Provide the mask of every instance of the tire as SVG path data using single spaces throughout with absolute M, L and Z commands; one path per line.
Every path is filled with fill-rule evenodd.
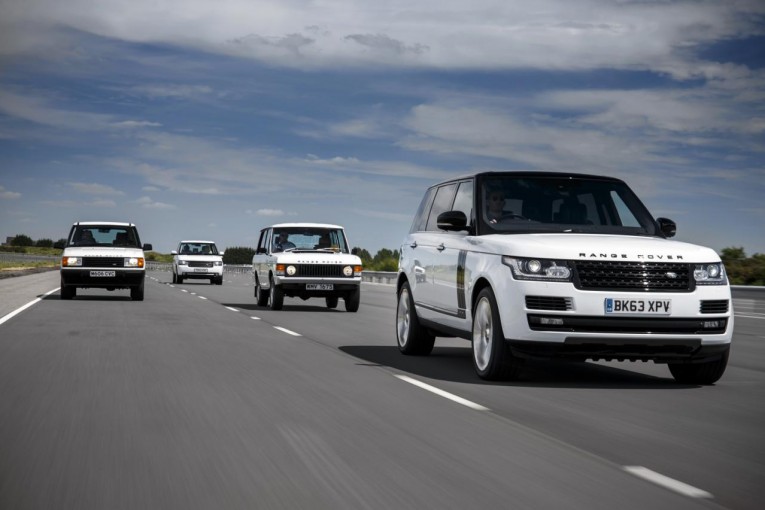
M 435 342 L 435 336 L 420 325 L 416 312 L 409 284 L 405 282 L 399 291 L 398 296 L 398 303 L 396 313 L 396 330 L 398 347 L 401 353 L 408 355 L 427 355 L 431 353 Z
M 61 286 L 60 293 L 60 298 L 63 300 L 71 300 L 76 294 L 76 287 L 72 286 L 66 286 L 64 283 L 62 277 L 60 288 Z
M 345 308 L 347 312 L 357 312 L 359 308 L 360 304 L 360 288 L 357 288 L 349 293 L 344 299 L 345 303 Z
M 182 284 L 183 282 L 183 277 L 179 275 L 177 275 L 176 280 L 177 280 L 177 284 Z
M 519 373 L 522 360 L 512 355 L 506 345 L 495 297 L 490 287 L 486 287 L 479 292 L 473 312 L 472 342 L 473 364 L 476 372 L 481 379 L 489 380 L 515 379 Z
M 264 292 L 260 285 L 256 277 L 255 283 L 254 294 L 256 301 L 257 306 L 264 307 L 268 306 L 269 298 L 269 293 Z
M 215 284 L 218 285 L 223 285 L 223 277 L 221 276 L 215 280 Z
M 177 281 L 177 277 L 175 272 L 173 272 L 172 275 L 172 283 L 174 284 L 178 283 Z
M 142 281 L 140 285 L 136 287 L 131 287 L 130 291 L 131 299 L 134 301 L 144 301 L 144 282 Z
M 718 359 L 710 362 L 677 364 L 673 363 L 668 364 L 669 369 L 676 382 L 683 384 L 711 385 L 721 378 L 726 369 L 729 356 L 729 347 Z
M 327 308 L 332 309 L 333 309 L 337 308 L 339 301 L 339 300 L 338 296 L 329 296 L 325 298 L 326 300 L 326 304 Z
M 269 297 L 271 310 L 281 310 L 283 306 L 284 293 L 281 288 L 274 284 L 273 279 L 270 279 L 270 293 Z

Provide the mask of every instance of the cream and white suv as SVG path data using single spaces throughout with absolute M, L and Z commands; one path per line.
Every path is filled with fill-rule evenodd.
M 144 250 L 149 251 L 153 247 L 149 244 L 142 245 L 135 225 L 131 223 L 103 222 L 79 222 L 72 225 L 62 256 L 60 269 L 61 283 L 60 297 L 66 300 L 75 298 L 77 288 L 103 288 L 110 290 L 128 288 L 133 300 L 142 301 L 144 297 L 145 259 Z
M 180 284 L 186 279 L 207 279 L 212 284 L 223 285 L 223 258 L 224 252 L 219 252 L 213 241 L 197 240 L 184 240 L 179 243 L 177 250 L 170 251 L 173 256 L 172 271 L 172 282 Z
M 671 240 L 676 228 L 671 220 L 653 217 L 625 183 L 614 178 L 560 173 L 482 173 L 437 184 L 426 191 L 409 233 L 402 244 L 397 289 L 397 335 L 399 350 L 405 354 L 429 354 L 436 336 L 458 336 L 472 341 L 473 365 L 479 377 L 489 379 L 517 377 L 524 359 L 533 357 L 581 360 L 637 360 L 668 364 L 671 374 L 680 383 L 710 384 L 718 380 L 726 369 L 734 324 L 730 289 L 722 261 L 712 249 Z
M 258 306 L 268 306 L 274 310 L 282 309 L 284 297 L 298 297 L 304 300 L 314 297 L 325 298 L 327 308 L 336 308 L 341 297 L 344 301 L 346 311 L 356 312 L 360 304 L 360 289 L 362 266 L 360 258 L 351 252 L 343 228 L 337 225 L 309 223 L 284 223 L 262 229 L 253 262 L 254 293 Z

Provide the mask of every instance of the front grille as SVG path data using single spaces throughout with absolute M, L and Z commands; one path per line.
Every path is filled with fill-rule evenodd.
M 295 276 L 300 277 L 344 277 L 343 272 L 343 265 L 335 264 L 299 264 L 295 266 L 297 270 Z
M 526 296 L 525 300 L 527 309 L 541 310 L 562 311 L 570 310 L 573 308 L 571 298 L 559 297 L 537 296 Z
M 189 261 L 188 264 L 189 267 L 210 268 L 213 267 L 213 262 L 199 261 Z
M 84 257 L 82 265 L 84 267 L 97 267 L 101 268 L 106 267 L 110 268 L 115 267 L 124 267 L 124 257 Z
M 595 261 L 574 261 L 576 275 L 575 282 L 577 288 L 585 290 L 603 290 L 636 291 L 686 292 L 692 290 L 689 264 L 675 263 Z
M 728 312 L 729 308 L 729 300 L 705 300 L 701 301 L 700 308 L 700 313 L 705 314 L 724 314 Z

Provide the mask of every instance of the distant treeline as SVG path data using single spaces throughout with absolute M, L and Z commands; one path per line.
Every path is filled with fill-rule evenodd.
M 765 254 L 756 253 L 748 257 L 742 247 L 729 247 L 723 249 L 720 255 L 724 263 L 731 285 L 738 285 L 765 286 Z M 33 240 L 30 236 L 19 234 L 11 239 L 8 246 L 0 246 L 0 251 L 11 252 L 58 255 L 67 242 L 64 238 L 54 242 L 50 239 Z M 372 271 L 396 271 L 398 266 L 399 250 L 381 249 L 373 256 L 365 249 L 357 247 L 355 249 L 362 262 L 364 269 Z M 224 264 L 241 265 L 250 264 L 255 250 L 249 247 L 231 247 L 225 249 L 223 260 Z M 148 260 L 163 262 L 172 262 L 172 255 L 150 252 L 146 255 Z

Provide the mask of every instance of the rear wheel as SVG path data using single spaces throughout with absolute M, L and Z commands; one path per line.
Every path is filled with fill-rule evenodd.
M 137 301 L 144 301 L 144 282 L 142 281 L 139 286 L 135 287 L 131 287 L 130 292 L 132 300 Z
M 472 338 L 473 363 L 476 373 L 483 379 L 489 380 L 510 379 L 517 377 L 522 360 L 512 355 L 506 345 L 495 297 L 491 288 L 487 287 L 480 291 L 474 308 Z
M 270 308 L 273 310 L 281 310 L 283 306 L 283 302 L 284 296 L 283 290 L 274 283 L 273 279 L 270 279 Z
M 351 312 L 357 312 L 359 308 L 360 304 L 360 288 L 356 288 L 356 289 L 350 292 L 344 299 L 345 303 L 345 307 L 346 311 Z
M 269 298 L 269 294 L 263 290 L 259 283 L 259 281 L 256 277 L 255 282 L 255 288 L 254 293 L 256 300 L 258 306 L 264 307 L 268 305 Z
M 718 360 L 702 363 L 674 364 L 672 363 L 668 364 L 669 369 L 676 382 L 684 384 L 695 384 L 706 385 L 713 384 L 721 378 L 726 369 L 729 356 L 729 347 Z
M 404 283 L 399 291 L 396 315 L 396 331 L 399 350 L 404 354 L 411 355 L 426 355 L 430 354 L 433 348 L 436 337 L 420 325 L 416 312 L 408 283 Z
M 328 296 L 324 299 L 326 299 L 326 304 L 327 308 L 333 309 L 337 307 L 338 306 L 339 298 L 336 296 Z

